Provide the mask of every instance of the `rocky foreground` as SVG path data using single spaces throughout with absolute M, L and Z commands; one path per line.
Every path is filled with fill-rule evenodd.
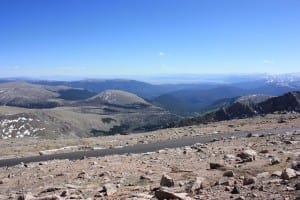
M 67 160 L 56 160 L 37 163 L 21 164 L 17 166 L 5 168 L 0 168 L 0 199 L 52 200 L 65 199 L 237 199 L 241 200 L 246 199 L 300 199 L 300 131 L 298 123 L 289 126 L 294 130 L 277 135 L 267 135 L 260 137 L 251 133 L 245 138 L 233 138 L 216 141 L 206 144 L 199 144 L 173 149 L 167 149 L 141 154 L 116 155 L 97 158 L 84 158 L 75 161 Z

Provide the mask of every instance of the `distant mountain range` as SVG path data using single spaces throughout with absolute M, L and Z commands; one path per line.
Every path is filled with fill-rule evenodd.
M 294 92 L 289 92 L 283 95 L 276 97 L 270 97 L 263 95 L 252 95 L 244 97 L 241 97 L 228 106 L 220 108 L 217 110 L 209 113 L 202 116 L 190 118 L 182 119 L 179 123 L 175 123 L 174 126 L 183 126 L 194 125 L 202 123 L 212 122 L 219 121 L 234 119 L 246 118 L 251 117 L 258 115 L 262 115 L 281 111 L 288 112 L 294 111 L 295 112 L 300 112 L 300 94 L 299 90 Z
M 122 134 L 133 132 L 147 131 L 166 127 L 179 126 L 238 118 L 250 117 L 260 114 L 271 113 L 277 111 L 293 111 L 300 112 L 299 103 L 300 80 L 295 77 L 286 75 L 282 77 L 277 76 L 238 78 L 220 82 L 207 82 L 183 84 L 168 84 L 156 85 L 133 80 L 101 80 L 59 81 L 0 79 L 0 138 L 21 137 L 29 136 L 54 138 L 61 137 L 80 137 Z
M 19 81 L 17 82 L 8 82 L 0 84 L 0 138 L 19 138 L 32 136 L 37 137 L 57 138 L 58 137 L 81 137 L 120 134 L 124 134 L 130 132 L 148 131 L 164 127 L 170 123 L 179 119 L 179 117 L 160 107 L 156 106 L 136 95 L 125 91 L 115 90 L 105 90 L 98 94 L 89 91 L 81 88 L 72 88 L 68 86 L 60 86 L 38 85 Z
M 66 100 L 83 100 L 89 98 L 106 90 L 120 90 L 135 94 L 153 104 L 166 109 L 175 114 L 182 116 L 201 115 L 216 109 L 222 106 L 227 105 L 240 96 L 255 94 L 263 94 L 273 96 L 278 96 L 290 91 L 296 91 L 300 90 L 300 73 L 294 74 L 270 75 L 267 74 L 249 75 L 216 75 L 198 76 L 185 76 L 181 79 L 186 79 L 191 78 L 195 83 L 161 84 L 152 84 L 134 80 L 115 79 L 109 80 L 100 80 L 94 79 L 75 81 L 57 81 L 35 80 L 27 80 L 27 82 L 35 85 L 52 87 L 52 91 L 58 93 L 59 99 Z M 61 100 L 53 102 L 53 101 L 47 103 L 49 107 L 60 105 Z M 159 77 L 161 82 L 163 78 L 180 81 L 179 77 Z M 2 79 L 0 82 L 5 82 L 12 81 L 15 79 Z M 58 87 L 60 89 L 54 89 Z

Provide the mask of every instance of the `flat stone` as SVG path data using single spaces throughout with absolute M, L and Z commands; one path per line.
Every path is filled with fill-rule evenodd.
M 161 188 L 155 191 L 155 197 L 159 200 L 171 199 L 186 200 L 190 200 L 192 199 L 187 196 L 189 194 L 185 193 L 176 193 L 165 188 Z
M 109 196 L 117 192 L 117 188 L 114 184 L 110 183 L 105 184 L 103 187 L 103 191 L 107 194 L 105 195 Z
M 282 172 L 281 178 L 285 180 L 288 180 L 296 177 L 297 175 L 296 171 L 293 169 L 289 168 L 285 168 Z
M 252 177 L 248 178 L 245 178 L 243 182 L 243 185 L 248 185 L 256 183 L 257 179 L 258 178 Z
M 60 187 L 50 187 L 48 188 L 47 188 L 40 192 L 41 193 L 45 193 L 52 192 L 63 189 Z
M 152 181 L 152 178 L 151 177 L 146 175 L 144 175 L 140 176 L 140 179 L 143 180 Z
M 286 190 L 289 191 L 295 191 L 295 188 L 293 187 L 286 187 Z
M 30 194 L 23 195 L 18 197 L 18 200 L 62 200 L 59 196 L 55 195 L 51 195 L 40 197 L 34 197 L 33 195 L 29 193 Z
M 132 197 L 135 197 L 139 199 L 149 199 L 153 198 L 153 195 L 150 195 L 146 193 L 140 193 L 136 194 L 133 194 Z
M 276 177 L 281 177 L 282 171 L 275 171 L 270 175 Z
M 235 155 L 229 154 L 225 154 L 224 157 L 225 160 L 233 160 L 237 157 Z
M 223 174 L 223 176 L 228 177 L 234 177 L 234 174 L 232 170 L 227 170 L 229 171 L 225 171 Z
M 266 179 L 270 177 L 270 173 L 268 172 L 264 172 L 257 174 L 256 178 L 261 179 Z M 281 172 L 280 171 L 280 173 L 281 173 Z
M 282 184 L 280 183 L 284 180 L 282 179 L 272 179 L 270 180 L 265 181 L 261 182 L 265 185 L 266 184 Z
M 209 166 L 210 164 L 210 169 L 223 169 L 226 167 L 222 164 L 218 163 L 210 163 Z
M 270 152 L 269 151 L 265 149 L 266 150 L 262 150 L 258 153 L 266 154 Z
M 234 185 L 234 179 L 229 177 L 224 177 L 220 178 L 217 182 L 216 185 L 219 185 L 232 186 Z

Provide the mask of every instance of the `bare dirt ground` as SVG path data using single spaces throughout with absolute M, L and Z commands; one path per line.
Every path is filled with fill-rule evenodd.
M 10 140 L 0 141 L 1 154 L 10 155 L 16 155 L 19 151 L 21 155 L 34 154 L 41 150 L 72 145 L 85 145 L 93 147 L 98 146 L 102 147 L 132 145 L 139 143 L 147 143 L 202 134 L 213 134 L 217 132 L 226 133 L 237 131 L 243 131 L 266 130 L 280 128 L 295 128 L 291 131 L 280 135 L 273 135 L 262 137 L 255 136 L 244 138 L 223 140 L 205 144 L 200 144 L 174 149 L 168 149 L 142 154 L 119 155 L 96 158 L 87 158 L 75 161 L 65 160 L 56 160 L 38 163 L 22 164 L 14 167 L 0 168 L 0 199 L 48 200 L 53 199 L 241 199 L 293 199 L 300 198 L 300 134 L 299 130 L 300 122 L 299 114 L 287 114 L 283 115 L 269 115 L 250 119 L 234 120 L 203 125 L 162 130 L 146 133 L 130 135 L 68 140 L 64 141 L 46 140 L 25 140 L 23 144 L 20 140 Z

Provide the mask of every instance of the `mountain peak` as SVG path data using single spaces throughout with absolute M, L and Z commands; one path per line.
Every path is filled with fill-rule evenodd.
M 137 95 L 127 92 L 119 90 L 106 90 L 97 95 L 88 99 L 87 101 L 90 102 L 94 102 L 94 103 L 98 102 L 102 104 L 116 105 L 120 106 L 137 105 L 142 105 L 149 106 L 150 104 L 140 97 L 137 96 Z

